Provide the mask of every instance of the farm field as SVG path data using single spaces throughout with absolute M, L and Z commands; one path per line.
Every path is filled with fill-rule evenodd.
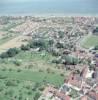
M 8 48 L 10 48 L 11 45 L 12 45 L 13 48 L 13 45 L 12 44 L 14 44 L 16 46 L 18 44 L 19 45 L 19 43 L 18 43 L 19 40 L 16 40 L 21 38 L 18 38 L 18 36 L 20 37 L 21 36 L 21 33 L 20 32 L 17 33 L 17 32 L 13 32 L 13 31 L 11 31 L 12 28 L 14 28 L 24 23 L 20 21 L 20 22 L 15 23 L 13 20 L 12 22 L 8 22 L 7 24 L 4 25 L 1 25 L 1 28 L 0 28 L 0 52 L 2 52 L 8 49 Z M 10 46 L 9 46 L 10 43 Z M 17 42 L 17 44 L 16 43 Z M 13 43 L 11 44 L 11 43 Z M 13 41 L 14 40 L 14 41 Z
M 1 89 L 0 95 L 0 99 L 5 100 L 10 100 L 14 98 L 16 99 L 14 100 L 24 100 L 28 98 L 30 100 L 35 97 L 36 94 L 41 92 L 40 88 L 45 88 L 43 87 L 47 84 L 53 84 L 55 86 L 59 87 L 63 82 L 65 77 L 68 73 L 69 72 L 65 72 L 61 70 L 63 69 L 54 68 L 56 67 L 56 65 L 51 63 L 51 60 L 55 57 L 51 57 L 53 56 L 49 54 L 44 52 L 34 53 L 26 51 L 28 52 L 25 52 L 21 51 L 19 54 L 14 57 L 5 59 L 0 59 L 0 91 Z M 17 62 L 21 64 L 19 65 L 17 65 Z M 11 84 L 10 85 L 9 87 L 7 83 Z M 60 74 L 63 72 L 64 74 L 65 75 Z M 31 89 L 34 88 L 34 90 Z M 22 99 L 19 99 L 20 98 Z
M 5 59 L 0 59 L 0 69 L 6 69 L 11 70 L 9 69 L 20 70 L 18 69 L 23 70 L 37 71 L 38 73 L 38 71 L 47 72 L 55 73 L 55 72 L 59 74 L 65 71 L 63 70 L 58 68 L 59 66 L 58 64 L 58 66 L 55 64 L 51 63 L 51 62 L 55 57 L 54 58 L 51 54 L 43 52 L 35 53 L 36 52 L 31 53 L 33 52 L 27 52 L 29 51 L 25 52 L 21 51 L 19 54 L 14 57 Z M 67 75 L 69 73 L 67 72 L 66 74 L 66 72 L 63 74 Z M 44 54 L 46 55 L 43 55 Z
M 31 39 L 26 36 L 23 36 L 20 34 L 17 35 L 15 35 L 15 36 L 4 39 L 2 39 L 0 43 L 1 43 L 0 50 L 1 52 L 10 48 L 19 47 L 23 44 L 26 44 L 27 42 L 27 40 Z
M 60 86 L 63 82 L 64 77 L 59 75 L 60 74 L 51 74 L 40 72 L 24 71 L 19 72 L 15 71 L 0 71 L 0 93 L 1 91 L 0 95 L 0 99 L 5 100 L 10 100 L 14 98 L 16 99 L 14 100 L 20 100 L 19 97 L 20 99 L 20 94 L 21 96 L 21 100 L 25 100 L 25 99 L 29 98 L 27 99 L 32 100 L 37 92 L 41 92 L 40 89 L 40 88 L 44 86 L 44 84 L 49 83 L 54 84 L 56 86 Z M 32 89 L 35 88 L 35 90 Z M 37 88 L 36 86 L 37 84 Z
M 93 35 L 89 35 L 87 36 L 83 39 L 82 44 L 81 42 L 82 47 L 87 48 L 87 49 L 95 46 L 98 45 L 98 36 Z

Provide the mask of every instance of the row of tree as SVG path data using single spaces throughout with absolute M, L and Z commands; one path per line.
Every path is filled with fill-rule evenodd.
M 17 48 L 12 48 L 8 49 L 5 53 L 4 51 L 0 56 L 0 58 L 4 58 L 13 57 L 17 54 L 18 54 L 20 50 Z

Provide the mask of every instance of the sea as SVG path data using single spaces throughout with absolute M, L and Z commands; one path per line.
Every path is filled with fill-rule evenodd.
M 17 0 L 13 1 L 15 0 L 11 1 L 13 0 L 9 1 L 11 0 L 0 0 L 0 16 L 9 15 L 55 15 L 53 16 L 58 15 L 83 15 L 98 16 L 98 0 L 28 0 L 24 2 L 23 0 L 20 2 L 18 1 L 17 3 Z

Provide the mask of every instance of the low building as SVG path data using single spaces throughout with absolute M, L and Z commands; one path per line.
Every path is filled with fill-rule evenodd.
M 46 87 L 44 91 L 43 92 L 43 93 L 39 99 L 37 100 L 70 100 L 70 96 L 69 96 L 64 93 L 60 91 L 59 90 L 59 89 L 54 88 L 56 87 L 49 86 L 47 87 Z

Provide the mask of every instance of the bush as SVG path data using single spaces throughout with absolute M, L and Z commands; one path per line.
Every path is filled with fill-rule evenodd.
M 39 69 L 39 72 L 43 72 L 43 70 L 41 69 Z
M 0 57 L 1 58 L 8 58 L 8 54 L 5 52 L 1 54 Z
M 65 33 L 62 31 L 60 31 L 58 32 L 59 38 L 63 38 Z
M 27 95 L 28 93 L 28 95 L 32 95 L 32 91 L 28 91 Z
M 50 39 L 48 42 L 48 43 L 50 46 L 53 45 L 54 41 L 55 40 Z
M 30 49 L 30 45 L 28 44 L 26 45 L 21 45 L 21 50 L 25 51 Z
M 39 90 L 42 91 L 45 89 L 43 85 L 42 87 L 39 87 Z
M 28 69 L 30 69 L 34 67 L 34 65 L 33 64 L 29 64 L 28 67 Z
M 21 61 L 16 60 L 15 62 L 14 60 L 14 64 L 17 66 L 20 66 L 21 65 Z
M 73 58 L 72 64 L 74 65 L 78 64 L 78 58 Z
M 5 93 L 5 95 L 9 95 L 11 98 L 13 96 L 14 92 L 11 88 L 9 91 L 8 89 Z
M 2 71 L 6 71 L 8 69 L 4 67 L 3 66 Z
M 23 100 L 23 97 L 21 93 L 20 92 L 18 100 Z
M 70 93 L 70 95 L 73 99 L 74 98 L 78 97 L 77 91 L 73 89 L 72 89 Z
M 16 81 L 10 80 L 9 79 L 6 83 L 6 86 L 17 86 L 17 85 Z
M 12 71 L 14 69 L 10 68 L 9 67 L 9 71 Z
M 56 45 L 57 48 L 64 48 L 64 47 L 63 43 L 58 42 Z
M 8 77 L 0 75 L 0 79 L 6 79 Z
M 78 58 L 77 58 L 67 55 L 68 56 L 64 56 L 61 58 L 65 59 L 66 63 L 66 64 L 70 64 L 74 65 L 78 64 Z
M 98 50 L 98 45 L 96 45 L 94 49 L 97 50 Z
M 39 83 L 35 83 L 34 87 L 31 89 L 34 91 L 38 90 L 36 89 L 41 85 Z
M 54 59 L 53 61 L 52 59 L 52 63 L 60 64 L 62 62 L 60 60 L 56 59 Z
M 0 92 L 2 92 L 4 88 L 5 87 L 1 87 L 0 85 Z
M 18 68 L 17 72 L 21 72 L 23 70 L 19 69 Z
M 29 90 L 32 88 L 30 87 L 32 86 L 28 85 L 24 87 Z
M 62 73 L 59 75 L 63 77 L 65 75 Z
M 51 73 L 51 69 L 49 68 L 46 69 L 47 73 Z
M 34 100 L 38 100 L 38 98 L 39 98 L 41 94 L 38 92 L 37 92 L 34 97 Z
M 51 52 L 53 56 L 60 56 L 61 55 L 59 51 L 56 49 L 52 48 L 49 50 L 50 54 Z

